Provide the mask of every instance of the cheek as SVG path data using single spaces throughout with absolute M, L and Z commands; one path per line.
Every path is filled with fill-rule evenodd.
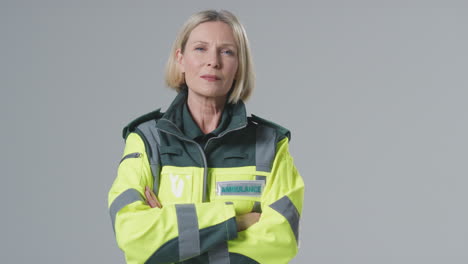
M 229 75 L 232 77 L 230 78 L 235 78 L 236 73 L 238 69 L 238 64 L 237 62 L 235 63 L 231 63 L 233 64 L 229 65 L 228 69 Z
M 193 75 L 193 74 L 197 74 L 198 68 L 199 70 L 200 65 L 199 61 L 191 57 L 187 58 L 185 61 L 184 67 L 185 65 L 185 70 L 186 74 Z

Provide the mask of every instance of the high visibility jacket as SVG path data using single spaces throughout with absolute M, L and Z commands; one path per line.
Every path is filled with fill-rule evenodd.
M 207 141 L 204 147 L 182 133 L 181 110 L 188 94 L 185 90 L 180 92 L 165 113 L 156 110 L 135 120 L 125 127 L 123 133 L 126 143 L 122 159 L 119 165 L 117 176 L 108 194 L 108 204 L 118 246 L 124 252 L 127 263 L 133 264 L 142 263 L 255 263 L 282 264 L 287 263 L 296 255 L 298 248 L 298 226 L 303 204 L 304 183 L 295 166 L 288 150 L 290 134 L 287 129 L 255 116 L 247 118 L 244 103 L 227 104 L 224 111 L 230 111 L 230 119 L 225 130 Z M 249 212 L 262 212 L 259 221 L 243 231 L 238 232 L 235 217 Z M 152 188 L 163 208 L 151 208 L 145 200 L 145 185 Z

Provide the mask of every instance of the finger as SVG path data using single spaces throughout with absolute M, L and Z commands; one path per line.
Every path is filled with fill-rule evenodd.
M 156 201 L 158 204 L 159 202 L 159 201 L 156 196 L 153 192 L 150 192 L 152 199 Z
M 161 204 L 154 193 L 155 192 L 150 191 L 150 193 L 153 199 L 156 203 L 159 208 L 162 208 L 162 205 Z
M 162 208 L 162 206 L 161 204 L 152 190 L 147 186 L 146 185 L 146 190 L 145 194 L 147 197 L 148 202 L 150 202 L 153 208 L 155 207 Z
M 148 204 L 149 204 L 151 208 L 153 208 L 157 207 L 157 204 L 152 200 L 148 200 Z
M 152 199 L 151 193 L 148 189 L 146 192 L 145 190 L 145 194 L 148 204 L 153 208 L 157 207 L 157 205 L 153 198 Z
M 150 199 L 151 197 L 148 186 L 146 186 L 145 189 L 145 195 L 147 199 Z
M 147 197 L 149 198 L 153 198 L 152 194 L 151 196 L 152 193 L 151 189 L 147 186 L 145 189 L 145 195 L 149 196 Z
M 147 195 L 147 202 L 150 207 L 154 208 L 155 206 L 154 202 L 151 198 L 150 196 L 149 198 L 147 193 L 146 197 Z
M 151 200 L 152 198 L 152 197 L 149 190 L 147 188 L 145 191 L 145 195 L 147 200 Z
M 258 222 L 261 216 L 261 213 L 255 213 L 254 217 L 255 215 L 255 222 Z
M 153 191 L 150 190 L 150 193 L 153 199 L 157 200 L 157 198 Z
M 153 197 L 153 199 L 156 203 L 159 208 L 162 208 L 162 205 L 159 201 L 157 196 L 156 198 L 156 195 L 152 192 L 150 192 L 152 197 Z

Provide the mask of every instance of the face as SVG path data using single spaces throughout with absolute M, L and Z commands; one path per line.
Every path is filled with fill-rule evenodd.
M 189 89 L 189 94 L 194 93 L 200 96 L 214 98 L 226 97 L 227 94 L 232 86 L 237 70 L 238 66 L 237 47 L 231 27 L 223 22 L 215 21 L 217 22 L 206 22 L 200 24 L 192 30 L 186 44 L 184 52 L 178 49 L 176 54 L 181 72 L 185 73 L 185 81 Z

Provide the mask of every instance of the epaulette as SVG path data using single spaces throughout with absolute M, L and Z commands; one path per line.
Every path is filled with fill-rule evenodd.
M 252 114 L 251 115 L 248 119 L 258 124 L 273 128 L 277 131 L 279 136 L 279 140 L 281 140 L 285 137 L 288 137 L 288 140 L 291 141 L 291 134 L 289 130 L 284 127 L 277 124 L 273 122 L 262 118 Z
M 125 140 L 129 134 L 134 131 L 137 126 L 147 121 L 161 118 L 161 117 L 165 114 L 159 110 L 161 110 L 160 108 L 156 110 L 141 116 L 137 118 L 132 121 L 126 126 L 124 128 L 122 132 L 122 135 Z

